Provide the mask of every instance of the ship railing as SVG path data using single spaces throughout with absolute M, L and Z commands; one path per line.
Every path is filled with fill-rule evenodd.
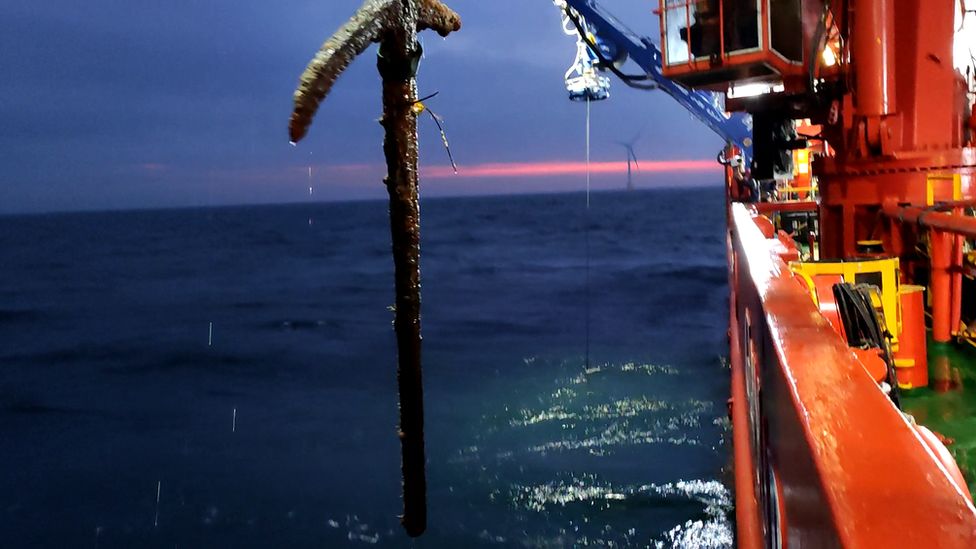
M 729 217 L 730 311 L 733 440 L 735 461 L 737 540 L 741 547 L 783 546 L 778 544 L 818 547 L 976 547 L 976 511 L 903 414 L 887 398 L 850 349 L 835 333 L 783 260 L 776 255 L 775 238 L 767 240 L 746 204 L 732 204 Z

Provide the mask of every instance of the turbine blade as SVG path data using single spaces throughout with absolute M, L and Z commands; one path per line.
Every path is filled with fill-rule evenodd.
M 638 132 L 635 135 L 631 142 L 632 146 L 634 144 L 642 138 L 645 131 L 648 125 L 649 121 L 645 121 Z

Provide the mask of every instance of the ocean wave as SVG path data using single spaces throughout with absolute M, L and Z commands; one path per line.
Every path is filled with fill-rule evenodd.
M 341 328 L 344 324 L 340 321 L 334 320 L 302 319 L 289 319 L 287 320 L 276 320 L 263 323 L 260 326 L 265 329 L 271 329 L 283 331 L 311 331 L 324 329 L 333 330 Z
M 581 474 L 545 483 L 528 485 L 513 485 L 507 497 L 514 508 L 535 513 L 546 513 L 575 506 L 581 507 L 588 514 L 619 508 L 675 507 L 692 506 L 697 517 L 675 526 L 650 541 L 650 545 L 659 548 L 670 547 L 685 548 L 724 549 L 733 547 L 732 523 L 729 518 L 732 511 L 731 491 L 721 482 L 711 479 L 681 480 L 667 484 L 621 485 L 600 480 L 595 474 Z M 626 545 L 648 545 L 647 539 L 638 539 L 637 527 L 626 532 L 621 541 Z
M 509 499 L 514 507 L 531 511 L 542 512 L 554 506 L 565 507 L 570 504 L 581 503 L 589 505 L 593 502 L 601 502 L 605 505 L 612 505 L 616 502 L 625 502 L 630 506 L 672 505 L 678 502 L 690 501 L 699 503 L 706 514 L 717 517 L 732 509 L 732 498 L 729 489 L 716 479 L 703 479 L 681 480 L 666 484 L 618 485 L 600 480 L 595 474 L 564 474 L 563 478 L 546 483 L 531 485 L 513 485 Z
M 638 430 L 627 424 L 613 424 L 595 435 L 582 438 L 569 437 L 529 447 L 528 452 L 544 455 L 551 452 L 564 451 L 585 450 L 592 455 L 598 456 L 606 455 L 609 450 L 622 446 L 662 444 L 673 446 L 702 446 L 702 441 L 696 437 L 687 435 L 684 430 L 690 428 L 697 428 L 701 425 L 697 418 L 687 416 L 682 418 L 672 418 L 665 422 L 658 422 L 650 429 Z
M 658 364 L 628 362 L 620 364 L 606 363 L 600 365 L 587 367 L 578 375 L 570 379 L 570 383 L 575 384 L 583 384 L 599 376 L 612 375 L 622 373 L 635 373 L 648 376 L 661 375 L 677 375 L 680 371 L 673 366 L 665 364 Z
M 509 424 L 515 427 L 522 427 L 550 421 L 582 421 L 611 420 L 638 416 L 647 413 L 673 409 L 671 403 L 661 400 L 640 397 L 632 399 L 621 399 L 606 403 L 594 405 L 584 405 L 580 411 L 572 411 L 561 405 L 556 405 L 544 410 L 538 411 L 527 409 L 519 410 L 520 418 L 511 420 Z

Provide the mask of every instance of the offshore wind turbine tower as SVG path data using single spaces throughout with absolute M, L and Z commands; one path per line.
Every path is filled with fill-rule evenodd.
M 625 149 L 627 156 L 627 191 L 634 191 L 633 174 L 633 166 L 640 170 L 639 162 L 634 150 L 634 145 L 640 137 L 639 135 L 629 142 L 616 142 Z

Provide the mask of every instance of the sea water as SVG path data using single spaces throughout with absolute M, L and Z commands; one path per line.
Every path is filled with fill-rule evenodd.
M 3 547 L 85 547 L 592 546 L 731 547 L 733 539 L 727 469 L 726 268 L 721 189 L 595 193 L 587 212 L 583 194 L 436 199 L 422 201 L 422 279 L 429 529 L 420 540 L 409 540 L 398 525 L 400 480 L 393 322 L 393 276 L 386 202 L 367 202 L 0 217 L 0 541 Z

